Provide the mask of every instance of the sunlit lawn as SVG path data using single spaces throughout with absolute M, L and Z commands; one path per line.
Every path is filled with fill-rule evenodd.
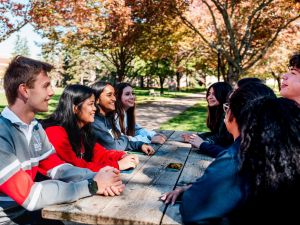
M 164 89 L 164 94 L 163 94 L 160 96 L 149 96 L 149 89 L 147 89 L 135 88 L 134 90 L 136 97 L 136 101 L 139 103 L 147 101 L 154 101 L 158 100 L 162 98 L 174 98 L 186 96 L 190 93 L 197 93 L 202 92 L 206 89 L 202 88 L 196 88 L 188 90 L 183 90 L 179 92 L 175 91 L 168 91 L 168 89 Z M 155 92 L 160 92 L 160 89 L 155 89 Z
M 208 131 L 206 124 L 207 107 L 207 103 L 204 99 L 194 106 L 189 108 L 188 109 L 177 116 L 164 123 L 160 126 L 160 129 L 165 130 L 170 130 L 191 131 Z

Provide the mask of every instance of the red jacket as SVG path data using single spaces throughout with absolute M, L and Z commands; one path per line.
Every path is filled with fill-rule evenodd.
M 118 162 L 126 153 L 124 151 L 110 150 L 105 149 L 104 147 L 97 143 L 95 145 L 93 151 L 93 156 L 91 162 L 88 162 L 84 159 L 78 158 L 73 150 L 66 131 L 63 127 L 59 126 L 52 126 L 45 129 L 47 135 L 50 141 L 53 145 L 56 151 L 58 156 L 63 160 L 75 166 L 83 168 L 87 168 L 95 172 L 97 172 L 102 168 L 106 166 L 111 166 L 119 169 Z M 84 147 L 83 150 L 84 152 Z

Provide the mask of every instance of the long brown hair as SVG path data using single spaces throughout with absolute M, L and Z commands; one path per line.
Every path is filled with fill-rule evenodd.
M 124 125 L 125 112 L 122 102 L 121 97 L 122 99 L 123 90 L 127 87 L 129 87 L 134 88 L 128 83 L 120 83 L 115 86 L 116 95 L 116 111 L 118 116 L 121 132 L 125 134 L 130 136 L 134 136 L 135 134 L 135 127 L 136 123 L 135 116 L 135 105 L 127 110 L 126 112 L 127 114 L 127 130 Z

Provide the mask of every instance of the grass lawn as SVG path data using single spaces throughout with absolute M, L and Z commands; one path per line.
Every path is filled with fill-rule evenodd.
M 197 88 L 188 90 L 184 90 L 179 92 L 175 91 L 168 91 L 168 89 L 164 89 L 164 94 L 158 97 L 159 96 L 153 97 L 155 96 L 149 96 L 149 89 L 134 88 L 134 90 L 136 97 L 136 102 L 139 103 L 147 101 L 153 101 L 158 100 L 162 98 L 174 98 L 186 96 L 190 93 L 197 93 L 202 92 L 206 89 L 202 88 Z M 155 92 L 160 92 L 160 89 L 155 89 Z
M 201 103 L 196 104 L 195 106 L 191 107 L 177 116 L 164 123 L 160 126 L 160 129 L 165 130 L 169 130 L 190 131 L 208 131 L 208 129 L 206 126 L 207 106 L 207 101 L 203 100 L 199 102 Z

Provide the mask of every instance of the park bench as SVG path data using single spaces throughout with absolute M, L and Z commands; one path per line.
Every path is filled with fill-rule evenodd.
M 155 90 L 153 89 L 149 89 L 149 96 L 154 96 L 152 97 L 160 96 L 160 93 L 159 92 L 155 92 Z

